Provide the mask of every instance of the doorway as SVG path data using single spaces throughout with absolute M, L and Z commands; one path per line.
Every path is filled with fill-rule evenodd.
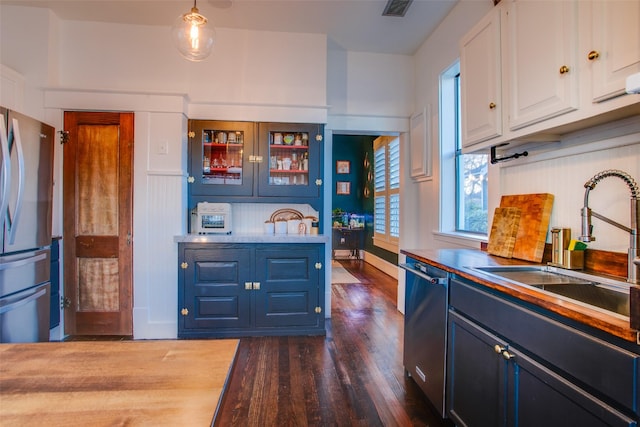
M 65 335 L 112 335 L 133 336 L 132 308 L 133 304 L 132 274 L 133 242 L 133 169 L 134 114 L 111 112 L 64 112 L 64 130 L 68 132 L 64 149 L 63 190 L 64 207 L 63 232 L 64 251 Z
M 368 242 L 372 241 L 373 230 L 372 226 L 374 202 L 373 196 L 373 142 L 377 136 L 357 135 L 346 135 L 334 134 L 332 149 L 332 176 L 334 184 L 331 207 L 332 218 L 331 222 L 332 230 L 332 259 L 361 259 Z

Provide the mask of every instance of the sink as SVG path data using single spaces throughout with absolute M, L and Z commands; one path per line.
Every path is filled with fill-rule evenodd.
M 562 269 L 550 266 L 533 266 L 515 265 L 513 266 L 495 266 L 469 267 L 473 270 L 516 284 L 530 286 L 590 307 L 627 318 L 630 316 L 629 291 L 630 285 L 625 282 L 616 281 L 576 271 Z

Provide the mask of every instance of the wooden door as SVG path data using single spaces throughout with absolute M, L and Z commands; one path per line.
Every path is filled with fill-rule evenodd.
M 72 335 L 132 335 L 132 209 L 133 191 L 132 172 L 134 121 L 134 113 L 72 112 L 65 112 L 64 129 L 69 133 L 64 148 L 64 258 L 65 300 L 67 304 L 65 311 L 65 333 Z

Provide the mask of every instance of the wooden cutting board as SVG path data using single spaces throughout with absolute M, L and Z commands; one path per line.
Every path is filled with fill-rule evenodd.
M 520 209 L 516 207 L 498 207 L 495 210 L 487 248 L 487 252 L 490 254 L 508 258 L 511 258 L 516 240 L 521 213 Z
M 535 262 L 541 262 L 543 256 L 552 208 L 553 204 L 554 196 L 548 193 L 507 195 L 501 197 L 500 207 L 514 207 L 520 209 L 520 218 L 512 256 L 514 258 Z

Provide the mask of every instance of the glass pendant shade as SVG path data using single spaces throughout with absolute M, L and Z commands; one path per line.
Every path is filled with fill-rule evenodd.
M 215 34 L 213 27 L 207 24 L 207 18 L 200 14 L 194 2 L 194 6 L 190 12 L 179 16 L 172 28 L 172 35 L 177 48 L 183 57 L 192 61 L 201 61 L 210 55 L 213 49 Z

